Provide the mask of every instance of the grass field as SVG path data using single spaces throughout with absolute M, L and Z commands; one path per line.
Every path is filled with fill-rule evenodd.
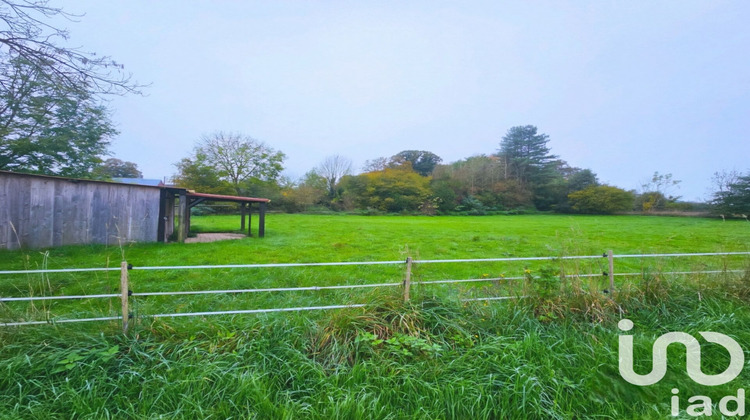
M 750 349 L 750 278 L 745 274 L 665 276 L 659 273 L 676 270 L 745 269 L 746 257 L 690 257 L 616 260 L 616 272 L 645 272 L 645 276 L 618 279 L 618 293 L 604 293 L 605 278 L 558 280 L 556 273 L 602 273 L 607 260 L 415 265 L 414 281 L 526 275 L 527 281 L 414 287 L 410 303 L 403 303 L 400 289 L 152 297 L 133 299 L 136 315 L 368 302 L 367 308 L 317 312 L 165 319 L 142 318 L 127 337 L 120 334 L 118 322 L 0 328 L 0 418 L 589 418 L 668 418 L 671 388 L 679 388 L 683 413 L 690 395 L 710 395 L 715 404 L 750 380 L 747 370 L 733 382 L 719 387 L 702 387 L 685 375 L 684 353 L 670 348 L 670 369 L 664 381 L 646 388 L 625 383 L 617 371 L 617 321 L 623 315 L 635 321 L 640 372 L 650 371 L 648 356 L 654 338 L 668 331 L 718 331 L 734 337 L 744 349 Z M 618 254 L 750 251 L 750 224 L 744 221 L 626 216 L 598 217 L 544 215 L 473 217 L 271 215 L 267 219 L 266 237 L 202 244 L 129 244 L 115 247 L 95 246 L 67 247 L 43 251 L 0 252 L 0 270 L 118 266 L 123 258 L 136 266 L 405 260 L 552 256 L 599 255 L 611 248 Z M 131 287 L 135 292 L 279 287 L 400 282 L 404 266 L 131 271 Z M 0 296 L 118 293 L 119 272 L 0 276 Z M 0 322 L 45 318 L 117 315 L 118 299 L 34 303 L 0 303 Z M 194 217 L 194 231 L 232 231 L 238 227 L 238 216 Z M 729 358 L 717 345 L 704 345 L 703 372 L 721 372 Z M 461 297 L 529 294 L 531 298 L 496 302 L 460 302 Z

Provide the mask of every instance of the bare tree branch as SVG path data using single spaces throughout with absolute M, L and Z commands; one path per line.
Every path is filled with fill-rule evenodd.
M 140 94 L 145 86 L 132 81 L 132 75 L 124 72 L 124 66 L 107 56 L 98 56 L 94 53 L 83 51 L 79 48 L 61 46 L 57 43 L 69 40 L 69 32 L 46 23 L 51 19 L 61 17 L 71 21 L 80 16 L 67 13 L 61 8 L 49 6 L 48 0 L 0 0 L 0 62 L 7 62 L 15 58 L 20 58 L 36 68 L 52 82 L 65 84 L 68 89 L 84 89 L 95 95 L 121 95 L 133 93 Z
M 320 164 L 316 170 L 317 174 L 324 178 L 326 182 L 329 198 L 333 198 L 336 194 L 336 186 L 338 182 L 342 177 L 351 173 L 352 163 L 350 159 L 337 155 L 333 155 L 328 157 Z

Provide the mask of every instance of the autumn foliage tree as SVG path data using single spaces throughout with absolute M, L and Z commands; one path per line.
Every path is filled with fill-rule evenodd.
M 359 207 L 365 209 L 369 208 L 385 212 L 416 212 L 428 199 L 431 193 L 429 184 L 430 180 L 413 171 L 406 165 L 398 168 L 386 168 L 381 171 L 374 171 L 351 177 L 345 177 L 344 182 L 345 193 L 352 197 Z
M 618 212 L 631 210 L 635 198 L 633 193 L 616 187 L 605 185 L 591 186 L 582 190 L 574 192 L 568 195 L 573 210 L 580 213 L 593 214 L 610 214 Z
M 469 203 L 479 202 L 488 210 L 493 211 L 532 207 L 533 193 L 518 181 L 514 179 L 506 179 L 504 175 L 504 161 L 497 156 L 478 155 L 463 159 L 448 165 L 440 165 L 434 170 L 431 185 L 436 196 L 440 198 L 439 208 L 442 212 L 465 211 Z

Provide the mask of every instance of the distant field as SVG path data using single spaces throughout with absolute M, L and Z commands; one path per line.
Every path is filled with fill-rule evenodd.
M 723 221 L 718 219 L 628 216 L 576 216 L 542 215 L 465 217 L 363 216 L 340 216 L 272 214 L 267 217 L 266 238 L 206 244 L 137 244 L 120 247 L 87 246 L 50 249 L 47 263 L 52 267 L 79 266 L 101 266 L 109 260 L 118 262 L 122 256 L 141 265 L 194 264 L 241 262 L 298 262 L 399 259 L 406 256 L 406 250 L 422 259 L 447 258 L 486 258 L 508 256 L 576 255 L 598 254 L 612 248 L 617 254 L 725 251 L 750 251 L 750 224 L 745 221 Z M 194 231 L 233 231 L 239 228 L 239 216 L 206 216 L 193 218 Z M 26 263 L 36 267 L 42 264 L 42 255 L 39 251 L 21 252 L 0 251 L 0 264 L 7 269 L 21 269 Z
M 667 418 L 672 387 L 678 386 L 686 396 L 708 392 L 685 378 L 684 365 L 672 367 L 664 383 L 643 389 L 626 383 L 617 375 L 617 319 L 624 315 L 632 319 L 646 339 L 638 342 L 640 355 L 648 354 L 654 337 L 666 331 L 720 331 L 736 337 L 746 351 L 750 348 L 750 306 L 750 278 L 745 274 L 662 276 L 660 272 L 747 268 L 745 256 L 616 259 L 615 272 L 646 273 L 632 278 L 618 277 L 618 295 L 611 296 L 605 276 L 560 282 L 557 274 L 599 274 L 606 269 L 606 260 L 515 262 L 415 265 L 414 281 L 526 276 L 533 282 L 504 281 L 459 285 L 414 285 L 411 303 L 403 304 L 400 288 L 133 298 L 134 315 L 144 316 L 127 338 L 119 332 L 119 322 L 0 328 L 0 418 L 371 418 L 382 419 L 487 418 Z M 624 216 L 599 217 L 546 215 L 463 217 L 272 215 L 267 218 L 266 237 L 197 244 L 126 244 L 122 246 L 84 246 L 28 251 L 0 252 L 0 270 L 118 266 L 122 258 L 136 266 L 404 260 L 408 255 L 418 260 L 550 256 L 600 255 L 610 249 L 619 254 L 750 251 L 750 222 L 691 218 Z M 131 287 L 135 292 L 314 286 L 401 282 L 404 265 L 393 266 L 131 271 Z M 0 296 L 118 293 L 119 272 L 11 275 L 0 275 Z M 119 301 L 115 299 L 0 304 L 0 322 L 113 315 L 118 315 Z M 148 314 L 337 304 L 369 303 L 366 309 L 153 320 Z M 235 231 L 239 226 L 239 216 L 193 217 L 194 231 Z M 517 301 L 462 303 L 458 298 L 515 295 L 528 292 L 530 298 Z M 720 351 L 708 351 L 703 360 L 719 372 L 725 361 Z M 713 398 L 736 391 L 736 383 L 710 390 Z M 748 384 L 750 372 L 744 372 L 736 381 Z M 539 281 L 545 288 L 527 288 Z
M 287 245 L 294 245 L 289 258 L 339 259 L 353 257 L 379 256 L 386 259 L 401 255 L 401 248 L 408 246 L 410 250 L 420 253 L 422 258 L 466 258 L 511 255 L 524 256 L 557 254 L 596 253 L 612 248 L 618 253 L 627 253 L 750 250 L 750 224 L 745 221 L 723 221 L 719 219 L 629 216 L 580 216 L 538 215 L 466 217 L 360 216 L 338 216 L 273 214 L 268 217 L 267 237 L 263 247 L 289 249 Z M 193 218 L 193 226 L 196 231 L 231 231 L 238 228 L 238 216 L 208 216 Z

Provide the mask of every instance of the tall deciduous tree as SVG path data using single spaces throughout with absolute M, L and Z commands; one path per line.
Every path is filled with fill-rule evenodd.
M 588 169 L 582 169 L 574 168 L 572 172 L 567 178 L 568 186 L 568 193 L 582 190 L 592 186 L 596 186 L 600 184 L 596 175 L 592 170 Z
M 79 177 L 91 177 L 93 168 L 99 165 L 112 137 L 116 134 L 106 108 L 100 103 L 101 95 L 139 93 L 143 86 L 131 81 L 130 75 L 124 72 L 123 66 L 108 57 L 66 46 L 68 31 L 54 25 L 66 20 L 73 21 L 76 16 L 50 4 L 47 0 L 0 0 L 0 169 Z
M 434 169 L 442 160 L 440 157 L 433 153 L 428 151 L 410 150 L 405 150 L 393 156 L 391 159 L 392 164 L 398 164 L 404 162 L 409 162 L 414 171 L 423 176 L 428 176 L 432 173 Z
M 272 181 L 277 179 L 283 169 L 282 165 L 285 155 L 281 152 L 275 150 L 264 143 L 249 136 L 237 133 L 228 133 L 219 131 L 210 135 L 203 136 L 195 149 L 195 157 L 202 157 L 206 165 L 214 168 L 219 179 L 225 180 L 231 184 L 236 194 L 242 195 L 245 189 L 243 185 L 249 180 Z
M 79 177 L 89 177 L 93 169 L 100 164 L 112 137 L 117 133 L 110 120 L 106 108 L 98 103 L 88 90 L 71 86 L 46 76 L 36 65 L 18 57 L 0 66 L 0 136 L 0 169 L 55 175 Z
M 212 167 L 207 164 L 206 156 L 200 152 L 196 152 L 191 158 L 184 158 L 175 164 L 179 173 L 174 177 L 174 182 L 177 186 L 205 193 L 218 194 L 231 194 L 235 191 L 230 183 L 225 180 L 221 179 L 217 171 Z
M 114 178 L 143 178 L 142 174 L 135 163 L 114 158 L 107 158 L 101 165 L 94 169 L 93 174 L 95 178 L 109 179 Z

